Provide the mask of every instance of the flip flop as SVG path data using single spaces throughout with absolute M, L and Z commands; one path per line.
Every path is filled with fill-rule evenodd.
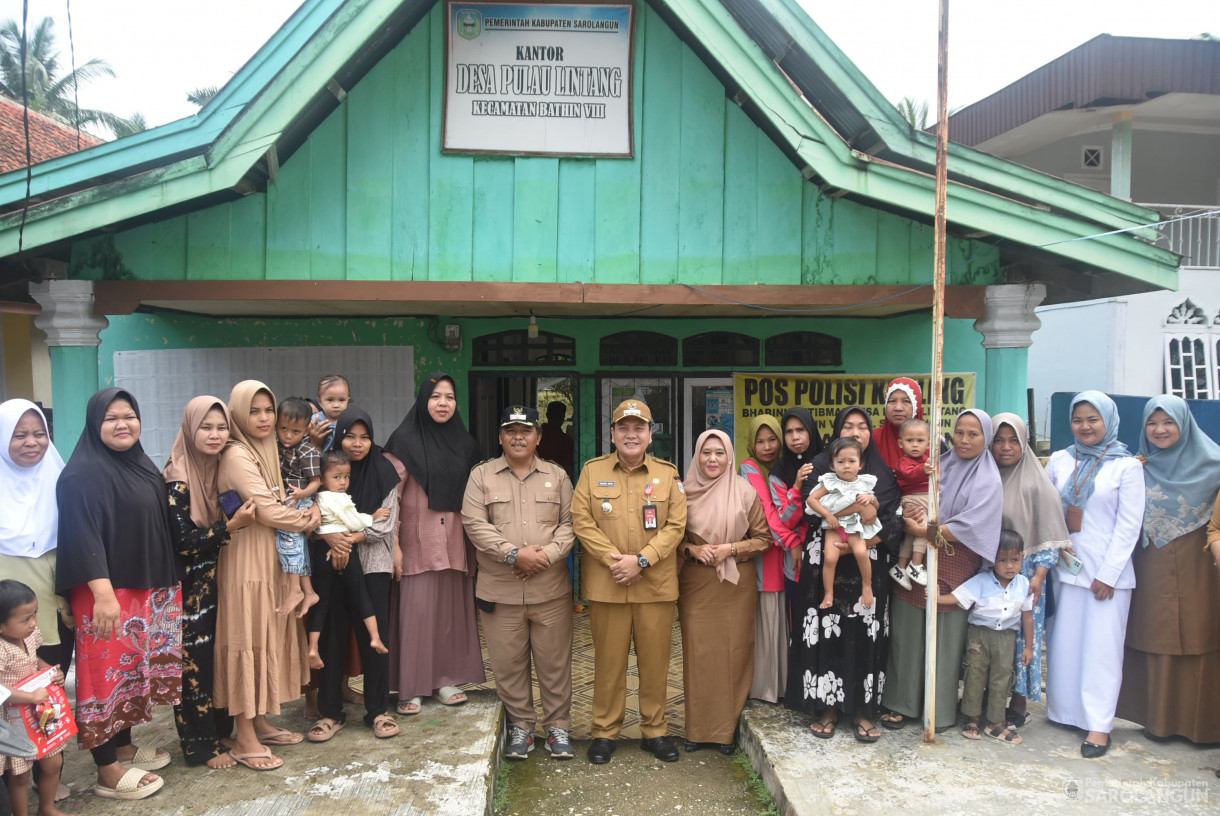
M 838 724 L 837 720 L 833 721 L 828 721 L 818 720 L 810 726 L 810 730 L 813 735 L 820 739 L 830 739 L 834 737 Z M 819 725 L 822 730 L 814 730 L 813 725 Z
M 899 730 L 905 727 L 906 723 L 906 717 L 902 715 L 892 712 L 888 712 L 879 717 L 883 727 L 892 730 Z M 896 718 L 898 719 L 887 719 L 887 717 Z
M 126 769 L 140 769 L 146 771 L 158 770 L 170 764 L 172 760 L 168 753 L 158 755 L 158 749 L 152 746 L 144 745 L 137 748 L 135 756 L 128 760 L 123 760 L 119 762 Z
M 856 741 L 864 743 L 876 743 L 881 737 L 880 731 L 874 726 L 866 729 L 860 722 L 855 723 L 855 737 Z M 870 732 L 876 732 L 875 735 Z
M 255 733 L 261 744 L 267 745 L 284 746 L 300 744 L 305 738 L 303 734 L 297 732 L 293 732 L 282 728 L 280 728 L 261 734 Z
M 131 768 L 126 771 L 116 786 L 112 788 L 98 784 L 94 785 L 94 794 L 102 798 L 131 801 L 144 799 L 160 790 L 164 785 L 164 779 L 160 777 L 144 786 L 140 786 L 139 782 L 146 776 L 151 774 L 143 769 Z
M 420 714 L 422 710 L 422 699 L 419 697 L 414 697 L 404 701 L 400 700 L 396 707 L 397 713 L 404 716 L 411 716 Z
M 261 752 L 251 753 L 238 753 L 232 750 L 228 752 L 230 757 L 240 764 L 254 771 L 266 771 L 275 770 L 281 768 L 284 764 L 283 759 L 272 754 L 270 750 L 265 750 Z M 263 766 L 255 766 L 251 760 L 257 759 L 268 759 L 275 760 L 274 764 Z
M 468 699 L 463 691 L 453 686 L 446 686 L 437 690 L 434 696 L 437 701 L 447 706 L 457 706 L 466 703 Z M 463 699 L 457 700 L 453 699 L 460 695 Z

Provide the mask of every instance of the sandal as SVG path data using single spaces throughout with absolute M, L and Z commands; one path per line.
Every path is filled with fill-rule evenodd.
M 880 718 L 882 726 L 891 730 L 899 730 L 905 727 L 907 718 L 902 715 L 892 712 L 884 712 Z
M 881 737 L 881 733 L 874 727 L 865 728 L 860 721 L 855 724 L 855 740 L 862 743 L 876 743 Z
M 169 754 L 160 752 L 157 748 L 146 745 L 138 747 L 134 756 L 128 760 L 121 760 L 120 763 L 124 768 L 148 771 L 157 770 L 163 768 L 171 763 L 171 758 Z
M 1028 712 L 1023 713 L 1019 712 L 1012 708 L 1007 708 L 1005 712 L 1005 722 L 1016 728 L 1023 727 L 1029 722 L 1031 718 Z
M 818 720 L 810 725 L 810 729 L 813 735 L 820 739 L 830 739 L 834 736 L 837 729 L 837 720 L 828 721 L 822 720 Z M 820 730 L 816 730 L 813 726 L 820 726 Z
M 311 742 L 320 743 L 328 741 L 337 733 L 346 726 L 346 722 L 340 722 L 331 718 L 323 717 L 313 724 L 306 738 Z
M 379 739 L 387 739 L 396 736 L 400 733 L 400 729 L 394 718 L 387 714 L 382 714 L 375 717 L 372 727 L 374 736 Z
M 971 740 L 980 740 L 981 736 L 980 723 L 978 719 L 971 718 L 967 721 L 961 733 L 964 738 Z
M 1007 744 L 1017 745 L 1022 743 L 1022 739 L 1014 727 L 1006 723 L 1001 723 L 994 727 L 990 727 L 986 729 L 987 735 Z
M 419 697 L 412 697 L 405 701 L 401 700 L 397 704 L 396 709 L 397 713 L 404 716 L 411 716 L 420 714 L 422 710 L 422 699 Z
M 255 771 L 266 771 L 275 770 L 283 766 L 283 759 L 272 754 L 269 749 L 264 749 L 263 751 L 254 753 L 238 753 L 235 751 L 229 751 L 229 756 L 239 764 Z M 271 764 L 263 765 L 255 765 L 251 760 L 266 759 L 274 760 Z
M 448 706 L 457 706 L 466 703 L 468 699 L 463 691 L 453 686 L 446 686 L 437 690 L 434 696 L 441 704 Z
M 111 788 L 98 784 L 94 785 L 94 794 L 102 798 L 131 801 L 144 799 L 160 790 L 164 785 L 164 779 L 159 777 L 143 786 L 138 785 L 146 776 L 155 775 L 138 768 L 131 768 L 126 771 L 116 786 Z
M 261 734 L 256 734 L 259 741 L 265 745 L 285 746 L 298 744 L 304 740 L 303 734 L 280 728 Z

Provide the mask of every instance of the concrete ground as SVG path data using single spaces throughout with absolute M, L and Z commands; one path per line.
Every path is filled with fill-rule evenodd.
M 856 743 L 847 717 L 832 740 L 817 739 L 808 728 L 809 718 L 778 707 L 752 701 L 747 707 L 739 732 L 740 743 L 772 792 L 783 816 L 826 814 L 931 813 L 1001 812 L 1014 813 L 1098 813 L 1100 807 L 1127 814 L 1220 813 L 1220 781 L 1214 774 L 1220 766 L 1220 746 L 1201 748 L 1184 741 L 1155 743 L 1142 736 L 1139 725 L 1117 720 L 1109 753 L 1100 760 L 1085 760 L 1078 753 L 1084 733 L 1048 723 L 1043 704 L 1030 703 L 1031 722 L 1021 729 L 1022 745 L 1006 745 L 985 736 L 979 741 L 964 740 L 958 727 L 937 735 L 935 744 L 924 744 L 922 727 L 911 725 L 900 731 L 882 730 L 882 739 L 873 745 Z
M 95 816 L 223 816 L 320 814 L 360 814 L 364 816 L 413 816 L 417 814 L 472 816 L 489 812 L 501 707 L 492 692 L 470 692 L 470 702 L 460 707 L 445 707 L 431 700 L 425 701 L 421 715 L 398 718 L 403 733 L 390 740 L 376 740 L 360 720 L 363 709 L 347 705 L 349 725 L 326 744 L 308 743 L 272 749 L 286 761 L 282 769 L 266 772 L 189 768 L 183 764 L 170 708 L 159 708 L 152 723 L 133 729 L 134 742 L 168 749 L 175 762 L 158 772 L 165 780 L 165 788 L 147 799 L 133 802 L 106 801 L 91 794 L 96 777 L 90 755 L 76 748 L 75 739 L 66 750 L 64 779 L 74 793 L 59 806 L 68 813 Z M 301 718 L 302 702 L 286 707 L 276 723 L 291 730 L 304 731 L 309 724 Z

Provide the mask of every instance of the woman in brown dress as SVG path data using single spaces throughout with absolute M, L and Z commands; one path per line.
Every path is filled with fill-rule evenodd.
M 284 491 L 274 430 L 276 403 L 273 393 L 262 382 L 247 380 L 235 385 L 229 403 L 231 418 L 230 439 L 221 456 L 218 479 L 220 491 L 236 490 L 244 502 L 255 501 L 255 524 L 232 532 L 230 544 L 220 552 L 217 570 L 218 592 L 217 637 L 215 651 L 215 707 L 227 709 L 237 724 L 236 747 L 229 753 L 237 761 L 255 770 L 270 770 L 284 763 L 265 746 L 298 744 L 304 736 L 272 725 L 266 715 L 280 713 L 281 704 L 298 699 L 308 679 L 306 640 L 302 621 L 293 615 L 277 615 L 288 589 L 287 576 L 281 571 L 275 544 L 275 530 L 308 531 L 318 526 L 320 515 L 316 506 L 304 511 L 280 504 Z
M 1121 685 L 1116 715 L 1145 725 L 1145 736 L 1155 740 L 1179 735 L 1195 743 L 1220 743 L 1220 703 L 1216 691 L 1220 676 L 1220 501 L 1220 447 L 1198 427 L 1184 399 L 1162 395 L 1149 401 L 1144 408 L 1144 435 L 1141 442 L 1146 490 L 1143 540 L 1137 544 L 1132 558 L 1136 579 L 1128 621 Z
M 685 482 L 688 509 L 686 538 L 680 547 L 678 611 L 682 630 L 685 706 L 686 748 L 689 753 L 709 743 L 718 744 L 721 754 L 732 755 L 738 721 L 753 681 L 755 627 L 758 598 L 754 557 L 771 546 L 771 534 L 759 497 L 748 481 L 734 472 L 734 450 L 730 439 L 723 431 L 709 430 L 699 436 Z

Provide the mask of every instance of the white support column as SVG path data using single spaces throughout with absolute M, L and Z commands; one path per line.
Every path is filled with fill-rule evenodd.
M 1025 418 L 1028 375 L 1028 349 L 1032 342 L 1032 333 L 1042 326 L 1034 310 L 1046 297 L 1045 285 L 1040 283 L 991 285 L 986 287 L 984 318 L 975 321 L 974 328 L 983 335 L 982 344 L 986 350 L 986 365 L 984 389 L 984 409 L 990 413 L 1011 412 Z

